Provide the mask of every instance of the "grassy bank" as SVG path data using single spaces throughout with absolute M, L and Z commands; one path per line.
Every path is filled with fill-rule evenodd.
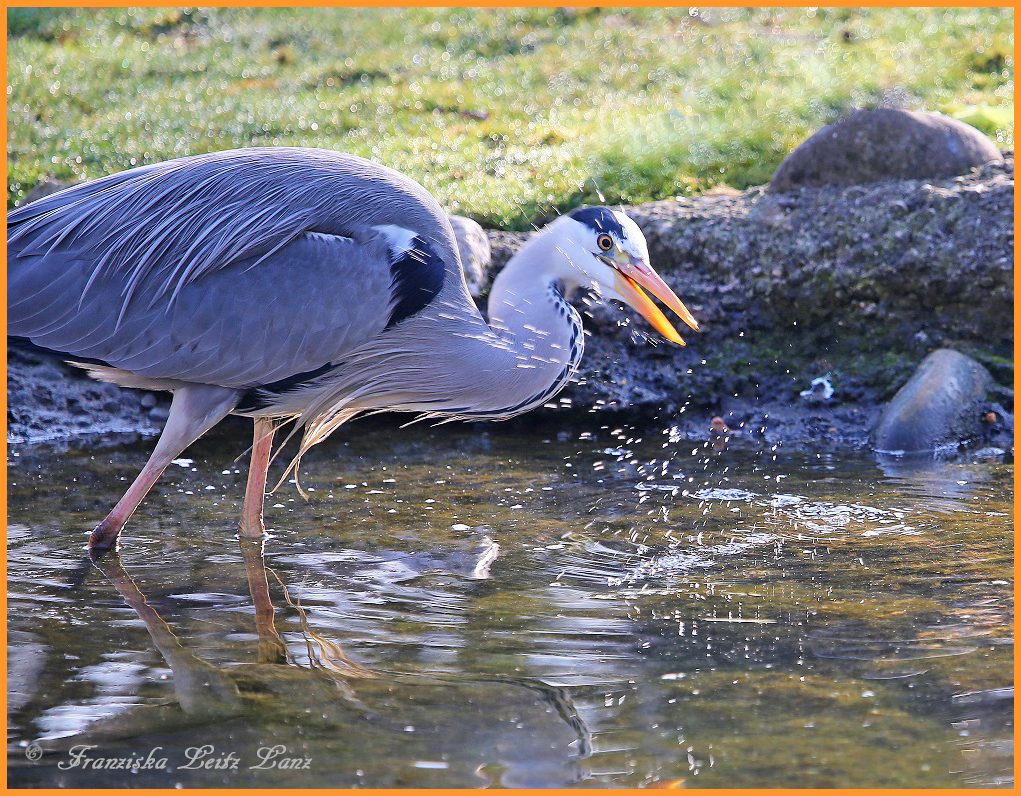
M 429 9 L 8 9 L 8 193 L 13 203 L 41 178 L 88 179 L 142 163 L 230 147 L 265 145 L 321 146 L 360 154 L 406 172 L 427 186 L 448 208 L 494 225 L 515 228 L 584 201 L 640 201 L 699 191 L 722 182 L 740 188 L 765 182 L 781 159 L 804 137 L 852 108 L 887 103 L 952 112 L 982 128 L 1003 147 L 1013 147 L 1013 9 L 876 9 L 704 9 L 451 10 Z

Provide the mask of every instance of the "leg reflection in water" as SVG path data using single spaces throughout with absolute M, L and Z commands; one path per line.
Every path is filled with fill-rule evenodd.
M 275 572 L 265 568 L 261 537 L 241 533 L 241 549 L 254 607 L 258 644 L 256 662 L 212 664 L 189 651 L 152 606 L 112 552 L 94 562 L 142 622 L 158 652 L 172 671 L 173 699 L 154 699 L 151 692 L 167 677 L 149 663 L 136 695 L 76 705 L 75 710 L 95 717 L 72 735 L 56 733 L 35 740 L 44 752 L 59 753 L 83 744 L 98 744 L 97 749 L 122 748 L 129 739 L 131 749 L 161 747 L 161 753 L 179 763 L 173 774 L 146 773 L 144 779 L 109 780 L 108 786 L 151 786 L 304 787 L 472 787 L 494 785 L 507 787 L 566 786 L 585 778 L 585 760 L 591 753 L 589 732 L 565 691 L 530 679 L 368 669 L 352 661 L 338 645 L 313 630 L 302 606 L 291 599 Z M 188 754 L 201 747 L 233 752 L 244 763 L 231 770 L 187 768 Z M 312 761 L 306 770 L 263 769 L 253 765 L 267 749 L 285 749 L 291 758 Z M 280 633 L 271 597 L 277 582 L 298 623 L 299 631 Z M 89 784 L 91 774 L 53 772 L 65 786 Z M 48 753 L 32 768 L 56 767 L 68 757 Z M 111 673 L 127 651 L 110 650 Z M 293 635 L 290 648 L 284 638 Z

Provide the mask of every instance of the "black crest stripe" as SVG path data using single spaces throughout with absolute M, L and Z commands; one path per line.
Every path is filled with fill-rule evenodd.
M 617 236 L 620 241 L 627 238 L 626 231 L 612 211 L 604 207 L 583 207 L 570 211 L 568 216 L 590 227 L 597 232 L 604 232 L 611 233 Z

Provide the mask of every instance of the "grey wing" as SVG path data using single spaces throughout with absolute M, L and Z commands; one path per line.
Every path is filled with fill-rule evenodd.
M 20 257 L 9 276 L 9 333 L 31 339 L 37 345 L 84 360 L 104 363 L 149 378 L 164 378 L 234 387 L 258 386 L 337 363 L 360 344 L 386 330 L 394 302 L 388 243 L 382 236 L 368 231 L 357 239 L 307 232 L 259 262 L 250 256 L 185 285 L 171 304 L 141 292 L 119 319 L 107 304 L 107 296 L 118 293 L 119 283 L 104 276 L 82 297 L 79 287 L 88 274 L 89 263 L 71 262 L 52 280 L 49 269 L 32 267 L 33 257 Z
M 190 282 L 244 258 L 268 256 L 309 230 L 343 237 L 369 225 L 396 225 L 421 236 L 452 270 L 458 267 L 456 248 L 447 217 L 424 188 L 398 172 L 357 157 L 327 150 L 296 148 L 257 148 L 211 153 L 139 168 L 74 187 L 8 214 L 8 257 L 47 255 L 46 263 L 36 265 L 55 272 L 72 259 L 91 263 L 82 294 L 107 277 L 118 281 L 117 310 L 121 316 L 139 293 L 148 293 L 153 301 L 166 297 L 171 303 Z
M 36 344 L 80 358 L 97 360 L 150 377 L 201 381 L 229 386 L 250 386 L 314 369 L 349 350 L 359 336 L 378 332 L 387 315 L 390 279 L 385 244 L 370 227 L 392 225 L 412 231 L 458 281 L 459 264 L 449 223 L 434 199 L 410 178 L 360 158 L 321 149 L 266 148 L 219 152 L 143 167 L 71 188 L 8 214 L 8 335 L 29 337 Z

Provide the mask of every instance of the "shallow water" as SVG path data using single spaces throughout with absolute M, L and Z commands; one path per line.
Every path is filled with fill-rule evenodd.
M 83 557 L 86 534 L 142 465 L 151 440 L 100 449 L 11 446 L 9 473 L 9 786 L 364 786 L 981 787 L 1012 783 L 1012 466 L 988 462 L 915 464 L 863 455 L 708 446 L 659 430 L 642 435 L 608 426 L 590 432 L 453 426 L 402 429 L 354 423 L 309 455 L 300 473 L 308 504 L 288 484 L 267 499 L 266 577 L 253 550 L 244 557 L 235 531 L 247 467 L 232 461 L 249 443 L 234 426 L 201 441 L 168 471 L 127 529 L 120 554 L 96 568 Z M 267 578 L 279 637 L 254 610 L 248 575 Z M 94 770 L 112 759 L 130 770 Z

